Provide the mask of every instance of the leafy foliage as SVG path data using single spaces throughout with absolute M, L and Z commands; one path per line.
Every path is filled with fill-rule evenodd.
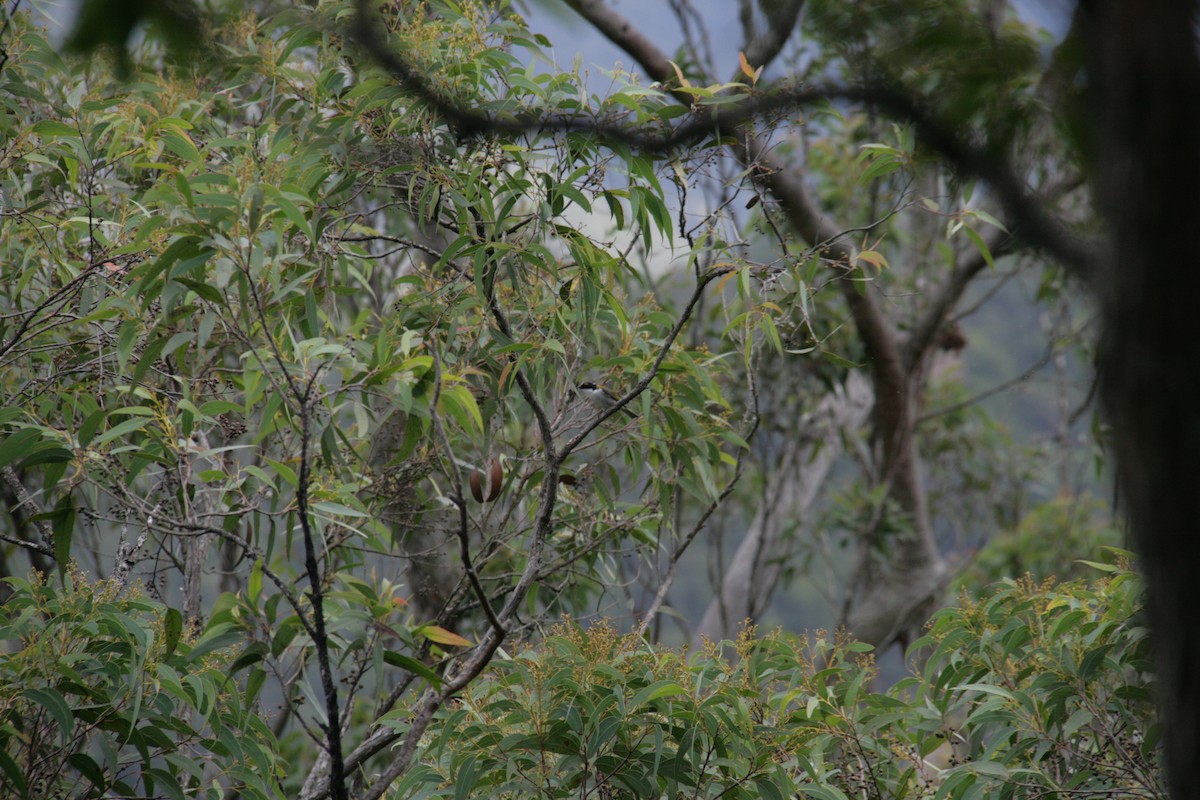
M 1159 757 L 1149 647 L 1140 609 L 1140 584 L 1126 567 L 1103 567 L 1111 575 L 1090 585 L 1078 582 L 1059 585 L 1009 580 L 994 596 L 936 614 L 928 635 L 913 646 L 932 648 L 921 678 L 900 685 L 922 690 L 944 718 L 959 721 L 951 735 L 962 747 L 944 778 L 945 791 L 968 797 L 983 787 L 990 796 L 1013 797 L 1034 793 L 1116 794 L 1134 797 L 1164 797 Z
M 180 613 L 135 593 L 118 594 L 118 586 L 109 582 L 90 583 L 74 571 L 63 583 L 7 578 L 12 594 L 0 610 L 0 637 L 16 645 L 0 658 L 0 787 L 8 798 L 142 796 L 219 798 L 232 789 L 249 798 L 277 798 L 284 765 L 278 760 L 276 739 L 257 709 L 265 674 L 256 668 L 239 680 L 234 639 L 215 631 L 190 642 L 181 637 L 183 627 Z
M 375 68 L 344 57 L 335 22 L 351 12 L 350 3 L 331 2 L 263 17 L 248 11 L 213 17 L 207 32 L 224 57 L 214 63 L 168 65 L 148 48 L 129 83 L 120 80 L 98 59 L 82 63 L 59 55 L 24 16 L 14 18 L 3 80 L 3 115 L 0 346 L 4 400 L 0 464 L 37 492 L 45 513 L 21 520 L 36 567 L 73 557 L 125 583 L 142 576 L 155 600 L 177 605 L 182 573 L 187 629 L 243 641 L 247 663 L 259 663 L 301 725 L 319 725 L 336 714 L 378 714 L 376 698 L 420 682 L 440 686 L 433 660 L 495 628 L 484 611 L 522 602 L 534 616 L 588 607 L 630 554 L 643 562 L 686 538 L 686 504 L 715 505 L 734 477 L 737 454 L 746 448 L 718 388 L 724 361 L 678 339 L 689 313 L 624 286 L 640 265 L 630 250 L 669 248 L 674 232 L 657 163 L 639 154 L 607 148 L 589 134 L 533 133 L 516 141 L 460 140 Z M 395 46 L 436 59 L 448 93 L 479 105 L 587 106 L 599 114 L 657 124 L 657 108 L 636 85 L 602 99 L 587 96 L 578 73 L 542 73 L 512 55 L 520 47 L 540 60 L 542 43 L 513 19 L 474 3 L 394 17 L 389 33 Z M 609 375 L 622 390 L 640 379 L 635 421 L 605 428 L 570 392 L 581 375 Z M 695 266 L 694 293 L 733 267 Z M 771 322 L 769 310 L 731 328 L 736 340 Z M 486 472 L 493 485 L 471 497 L 465 484 Z M 348 675 L 348 693 L 336 695 L 336 677 Z M 317 663 L 320 686 L 304 667 Z
M 585 630 L 573 624 L 561 625 L 538 650 L 501 663 L 440 717 L 423 750 L 422 761 L 399 786 L 401 797 L 732 797 L 1003 798 L 1076 793 L 1091 796 L 1162 797 L 1145 635 L 1140 625 L 1139 584 L 1130 572 L 1118 570 L 1095 581 L 1058 584 L 1008 581 L 987 598 L 938 613 L 925 637 L 914 645 L 927 659 L 922 670 L 885 692 L 872 691 L 874 664 L 863 646 L 820 633 L 799 639 L 775 633 L 758 639 L 749 629 L 723 653 L 715 645 L 692 654 L 653 648 L 600 622 Z
M 972 748 L 1000 767 L 939 771 L 926 762 L 944 722 L 994 696 L 927 676 L 898 693 L 874 694 L 867 648 L 837 638 L 738 640 L 733 661 L 655 650 L 605 627 L 569 628 L 472 686 L 494 654 L 526 647 L 556 615 L 628 615 L 661 588 L 716 512 L 756 497 L 734 495 L 747 461 L 794 441 L 801 406 L 876 354 L 843 320 L 886 277 L 911 286 L 996 265 L 1005 226 L 918 148 L 912 127 L 829 109 L 777 136 L 780 153 L 806 149 L 818 197 L 868 236 L 801 243 L 770 201 L 745 220 L 729 211 L 743 183 L 761 193 L 766 169 L 731 174 L 717 156 L 726 139 L 650 154 L 582 123 L 654 132 L 760 95 L 763 69 L 739 54 L 745 82 L 702 84 L 696 62 L 673 63 L 672 95 L 619 70 L 599 96 L 502 2 L 387 3 L 379 20 L 385 45 L 421 67 L 438 98 L 493 114 L 537 112 L 550 122 L 508 137 L 449 126 L 423 96 L 346 43 L 359 3 L 332 0 L 279 8 L 217 3 L 197 24 L 210 60 L 133 36 L 149 21 L 178 36 L 192 17 L 189 3 L 133 4 L 107 19 L 112 0 L 91 0 L 72 42 L 92 59 L 63 56 L 20 14 L 6 31 L 0 114 L 0 464 L 14 514 L 13 542 L 43 574 L 56 562 L 67 586 L 16 581 L 9 631 L 24 644 L 0 686 L 14 697 L 4 775 L 17 793 L 53 794 L 69 774 L 92 782 L 86 792 L 317 796 L 350 774 L 403 776 L 398 794 L 616 793 L 631 796 L 903 796 L 928 790 L 969 792 L 1019 768 L 994 742 L 1061 721 L 972 715 Z M 842 516 L 876 569 L 921 532 L 917 486 L 893 497 L 891 465 L 873 464 Z M 938 110 L 981 130 L 1015 97 L 1030 115 L 1028 42 L 1018 35 Z M 948 40 L 923 39 L 920 59 L 890 77 L 925 94 L 987 33 L 968 24 Z M 943 301 L 903 300 L 894 329 L 926 327 L 930 342 L 957 297 L 953 280 Z M 939 621 L 927 639 L 939 671 L 974 657 L 959 621 Z M 901 47 L 863 30 L 818 59 L 832 71 Z M 921 443 L 953 472 L 964 449 L 1001 440 L 945 427 Z M 1097 681 L 1132 665 L 1137 633 L 1112 623 Z M 623 395 L 631 414 L 601 418 L 572 388 L 594 378 Z M 818 3 L 815 29 L 831 43 L 847 32 L 835 8 Z M 276 743 L 253 710 L 260 691 L 279 701 Z M 715 211 L 697 216 L 689 200 L 707 181 L 722 188 Z M 1010 586 L 997 607 L 1039 606 L 1034 586 Z M 57 636 L 81 662 L 49 663 L 40 647 Z M 983 492 L 994 473 L 984 468 L 945 490 Z M 113 579 L 89 588 L 66 566 L 73 560 Z M 970 680 L 1014 692 L 1015 677 L 1000 671 Z M 1044 781 L 1080 774 L 1065 754 Z M 763 396 L 779 410 L 756 440 Z M 772 250 L 765 263 L 752 260 L 747 234 Z M 920 365 L 899 397 L 924 395 Z M 947 16 L 927 2 L 904 20 Z M 1071 707 L 1070 737 L 1092 729 Z M 1084 752 L 1109 754 L 1103 730 Z M 111 724 L 97 697 L 116 697 Z
M 1038 547 L 1039 542 L 1049 538 L 1066 544 L 1066 551 L 1104 560 L 1113 551 L 1104 549 L 1116 547 L 1121 541 L 1120 533 L 1111 524 L 1111 512 L 1102 500 L 1087 495 L 1079 497 L 1059 497 L 1035 506 L 1012 529 L 999 532 L 980 551 L 958 579 L 956 584 L 960 591 L 972 592 L 976 588 L 1012 575 L 1028 575 L 1038 581 L 1050 579 L 1069 580 L 1084 576 L 1091 571 L 1091 562 L 1074 560 L 1065 563 L 1060 554 Z
M 649 297 L 635 304 L 616 282 L 631 268 L 614 244 L 583 233 L 577 216 L 600 207 L 611 212 L 617 230 L 655 248 L 672 228 L 653 163 L 629 153 L 622 158 L 586 136 L 458 143 L 378 75 L 334 58 L 336 42 L 322 27 L 346 7 L 329 3 L 312 17 L 239 18 L 212 33 L 228 54 L 224 70 L 189 75 L 143 74 L 136 84 L 115 83 L 96 67 L 63 62 L 35 30 L 22 31 L 7 72 L 6 228 L 5 353 L 24 368 L 8 372 L 9 462 L 38 474 L 49 504 L 86 508 L 100 526 L 156 515 L 176 530 L 208 528 L 282 564 L 294 554 L 297 493 L 307 467 L 313 521 L 339 560 L 357 564 L 360 550 L 394 553 L 414 527 L 440 523 L 434 510 L 453 496 L 452 471 L 501 459 L 505 489 L 483 515 L 506 520 L 487 549 L 498 560 L 528 528 L 527 500 L 539 491 L 542 471 L 532 454 L 534 414 L 518 388 L 519 373 L 562 431 L 578 431 L 580 411 L 566 408 L 575 375 L 589 372 L 651 377 L 650 394 L 672 398 L 667 412 L 639 403 L 639 434 L 571 466 L 591 488 L 555 511 L 565 541 L 584 544 L 585 563 L 610 558 L 612 509 L 629 520 L 616 529 L 653 530 L 679 498 L 634 487 L 677 485 L 704 503 L 716 499 L 741 441 L 727 420 L 704 409 L 724 405 L 715 383 L 721 364 L 705 353 L 667 345 L 677 318 Z M 580 87 L 569 73 L 549 81 L 514 60 L 508 48 L 539 46 L 511 22 L 470 4 L 460 17 L 410 17 L 395 31 L 397 45 L 440 55 L 442 74 L 472 100 L 558 104 Z M 182 443 L 197 428 L 211 435 L 200 465 Z M 618 94 L 604 102 L 628 115 L 634 105 Z M 623 172 L 620 189 L 602 176 Z

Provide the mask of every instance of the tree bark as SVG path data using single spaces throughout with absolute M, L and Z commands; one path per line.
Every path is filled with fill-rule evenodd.
M 208 526 L 221 524 L 216 513 L 220 502 L 220 490 L 208 486 L 200 480 L 200 472 L 217 468 L 207 436 L 203 431 L 196 429 L 186 447 L 186 474 L 184 484 L 184 492 L 190 485 L 194 492 L 187 511 L 188 522 L 198 526 Z M 203 572 L 208 550 L 214 537 L 212 533 L 191 531 L 183 538 L 184 570 L 183 603 L 182 612 L 187 629 L 197 634 L 204 626 L 201 589 Z
M 807 415 L 800 425 L 805 437 L 785 454 L 774 473 L 769 478 L 763 501 L 725 571 L 720 590 L 710 602 L 694 636 L 695 641 L 705 638 L 715 641 L 733 638 L 744 619 L 756 619 L 765 608 L 778 581 L 787 553 L 784 538 L 788 529 L 802 523 L 842 450 L 842 436 L 852 436 L 867 420 L 874 402 L 871 386 L 860 371 L 849 374 L 843 386 L 823 399 L 814 413 Z
M 896 554 L 886 576 L 869 575 L 849 616 L 841 620 L 855 637 L 879 647 L 889 646 L 903 631 L 925 622 L 921 612 L 940 596 L 946 568 L 934 538 L 915 434 L 924 384 L 924 361 L 929 352 L 914 352 L 885 313 L 870 282 L 862 292 L 862 283 L 848 278 L 839 284 L 868 355 L 876 404 L 874 414 L 881 461 L 880 473 L 914 535 L 895 545 Z M 849 268 L 852 252 L 841 236 L 842 230 L 818 208 L 805 181 L 804 169 L 778 161 L 748 123 L 732 129 L 733 153 L 778 203 L 792 226 L 812 247 L 824 242 L 824 256 L 833 263 Z M 631 55 L 653 79 L 667 83 L 673 80 L 675 67 L 646 35 L 602 0 L 571 0 L 572 7 L 615 44 Z M 790 35 L 791 27 L 776 29 L 745 47 L 756 56 L 755 64 L 768 64 Z M 790 3 L 787 11 L 793 24 L 802 4 Z M 687 95 L 677 95 L 685 103 Z
M 1200 373 L 1197 369 L 1200 316 L 1195 309 L 1200 293 L 1200 71 L 1196 42 L 1196 2 L 1187 1 L 1131 2 L 1084 0 L 1077 8 L 1089 93 L 1084 123 L 1088 132 L 1096 201 L 1109 226 L 1111 244 L 1101 261 L 1098 288 L 1103 324 L 1099 361 L 1102 397 L 1113 431 L 1121 492 L 1147 583 L 1147 600 L 1159 687 L 1169 787 L 1174 798 L 1200 797 L 1200 645 L 1195 623 L 1197 569 L 1200 565 Z

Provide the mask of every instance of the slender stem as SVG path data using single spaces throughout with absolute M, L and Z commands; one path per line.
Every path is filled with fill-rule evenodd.
M 346 784 L 342 748 L 338 691 L 334 680 L 329 655 L 329 643 L 325 624 L 323 579 L 318 561 L 310 517 L 308 489 L 310 478 L 309 448 L 310 440 L 309 426 L 314 387 L 317 383 L 320 372 L 319 368 L 314 373 L 301 396 L 301 447 L 299 480 L 297 490 L 297 508 L 304 540 L 306 569 L 309 580 L 309 594 L 312 605 L 313 627 L 313 640 L 317 650 L 318 665 L 326 707 L 327 722 L 322 723 L 331 763 L 330 793 L 334 800 L 348 800 L 349 796 Z

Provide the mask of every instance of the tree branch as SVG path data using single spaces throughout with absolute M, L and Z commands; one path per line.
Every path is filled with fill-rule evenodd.
M 916 423 L 920 424 L 936 417 L 955 412 L 980 402 L 988 398 L 1026 381 L 1047 365 L 1054 356 L 1055 349 L 1052 341 L 1039 359 L 1016 376 L 976 394 L 964 400 L 925 412 L 918 419 Z
M 734 474 L 718 497 L 710 503 L 676 547 L 669 558 L 667 573 L 659 578 L 659 586 L 641 621 L 633 632 L 636 637 L 642 637 L 659 612 L 673 583 L 680 559 L 707 524 L 712 515 L 736 488 L 743 474 L 747 450 L 741 450 L 738 455 Z M 750 443 L 759 427 L 760 421 L 757 411 L 757 389 L 752 379 L 749 387 L 755 400 L 755 411 L 752 423 L 743 440 Z
M 10 513 L 15 513 L 18 508 L 27 508 L 31 510 L 30 516 L 36 516 L 40 513 L 32 496 L 28 491 L 11 465 L 6 465 L 0 471 L 5 483 L 17 499 L 17 506 L 10 509 Z M 38 520 L 34 524 L 42 539 L 42 545 L 22 540 L 9 540 L 15 543 L 53 557 L 53 535 L 51 529 L 44 520 Z
M 597 415 L 574 436 L 561 446 L 558 456 L 557 462 L 560 466 L 568 455 L 576 449 L 588 435 L 610 417 L 618 413 L 643 392 L 657 375 L 673 344 L 691 317 L 704 292 L 705 287 L 714 280 L 732 271 L 732 267 L 716 267 L 698 277 L 697 284 L 682 313 L 660 347 L 657 357 L 647 371 L 630 389 L 626 394 L 618 399 L 613 405 Z
M 370 17 L 369 2 L 358 0 L 352 31 L 363 48 L 459 134 L 467 137 L 483 133 L 515 135 L 534 130 L 582 131 L 613 139 L 649 152 L 661 153 L 723 133 L 732 134 L 767 112 L 799 108 L 818 102 L 841 100 L 873 106 L 891 116 L 911 122 L 919 140 L 965 172 L 980 178 L 991 186 L 1005 212 L 1023 238 L 1033 246 L 1046 250 L 1087 283 L 1093 282 L 1094 248 L 1070 236 L 1027 189 L 1007 161 L 985 148 L 969 142 L 935 116 L 921 101 L 902 89 L 875 81 L 857 85 L 789 86 L 754 94 L 733 105 L 701 107 L 664 132 L 600 122 L 588 114 L 540 114 L 500 115 L 474 111 L 438 93 L 420 71 L 389 48 Z M 650 40 L 602 0 L 571 0 L 572 7 L 606 36 L 638 61 L 650 78 L 669 86 L 675 79 L 674 67 Z M 791 29 L 781 27 L 774 37 L 765 38 L 760 46 L 764 58 L 781 47 Z M 669 89 L 671 95 L 691 108 L 693 97 L 678 89 Z
M 934 536 L 916 448 L 915 427 L 919 371 L 914 372 L 905 360 L 899 334 L 883 312 L 871 288 L 847 277 L 838 283 L 870 360 L 876 400 L 875 411 L 877 434 L 883 450 L 883 475 L 890 492 L 910 519 L 918 538 L 914 546 L 906 547 L 897 558 L 897 569 L 912 574 L 914 581 L 936 587 L 944 567 Z M 811 245 L 821 247 L 820 256 L 849 269 L 853 253 L 836 226 L 817 207 L 801 171 L 787 169 L 773 157 L 766 142 L 757 136 L 751 124 L 753 117 L 744 106 L 731 112 L 706 111 L 699 115 L 707 118 L 706 129 L 719 128 L 733 133 L 729 144 L 757 183 L 770 192 L 783 209 L 792 227 Z M 953 133 L 937 125 L 915 102 L 902 103 L 903 96 L 878 88 L 815 89 L 788 89 L 771 94 L 774 101 L 809 102 L 817 93 L 874 103 L 908 116 L 920 134 L 931 136 L 963 158 L 976 156 Z M 574 7 L 611 40 L 635 58 L 649 74 L 666 83 L 675 72 L 665 55 L 601 0 L 576 0 Z M 887 598 L 896 588 L 876 581 L 871 591 L 878 589 L 881 601 L 873 596 L 860 618 L 862 630 L 855 633 L 876 644 L 888 643 L 876 638 L 898 628 L 898 620 L 886 618 L 898 605 Z M 690 96 L 676 90 L 676 99 L 690 103 Z M 692 120 L 675 129 L 676 134 L 699 121 Z M 993 173 L 997 172 L 980 157 L 976 160 Z M 932 577 L 917 581 L 917 575 Z
M 467 507 L 460 475 L 449 438 L 437 409 L 442 389 L 441 359 L 437 348 L 431 343 L 434 366 L 434 392 L 430 408 L 431 423 L 436 435 L 440 440 L 449 461 L 448 476 L 451 482 L 452 492 L 451 500 L 457 509 L 459 520 L 454 530 L 460 546 L 460 560 L 472 590 L 493 629 L 500 634 L 505 633 L 505 626 L 497 617 L 471 559 Z
M 844 383 L 825 396 L 812 413 L 806 415 L 798 427 L 805 431 L 804 439 L 784 454 L 782 461 L 769 475 L 763 498 L 724 575 L 721 588 L 710 601 L 692 639 L 697 642 L 703 637 L 716 641 L 730 637 L 743 620 L 760 612 L 783 567 L 777 557 L 784 528 L 802 523 L 826 477 L 842 451 L 842 435 L 861 426 L 866 420 L 874 403 L 871 386 L 860 371 L 851 371 Z

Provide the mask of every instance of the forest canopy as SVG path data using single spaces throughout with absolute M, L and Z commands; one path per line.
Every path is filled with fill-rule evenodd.
M 1085 366 L 1095 355 L 1096 234 L 1075 35 L 1052 41 L 1006 3 L 741 3 L 736 47 L 688 3 L 673 4 L 684 44 L 670 54 L 603 1 L 565 4 L 636 62 L 598 74 L 539 31 L 539 17 L 557 5 L 470 2 L 125 4 L 90 0 L 59 47 L 36 12 L 13 5 L 1 33 L 0 449 L 6 654 L 0 662 L 0 782 L 16 796 L 554 797 L 1014 796 L 1011 791 L 1164 794 L 1141 590 L 1111 508 L 1110 442 Z M 1026 419 L 1000 419 L 987 399 L 1018 390 Z

